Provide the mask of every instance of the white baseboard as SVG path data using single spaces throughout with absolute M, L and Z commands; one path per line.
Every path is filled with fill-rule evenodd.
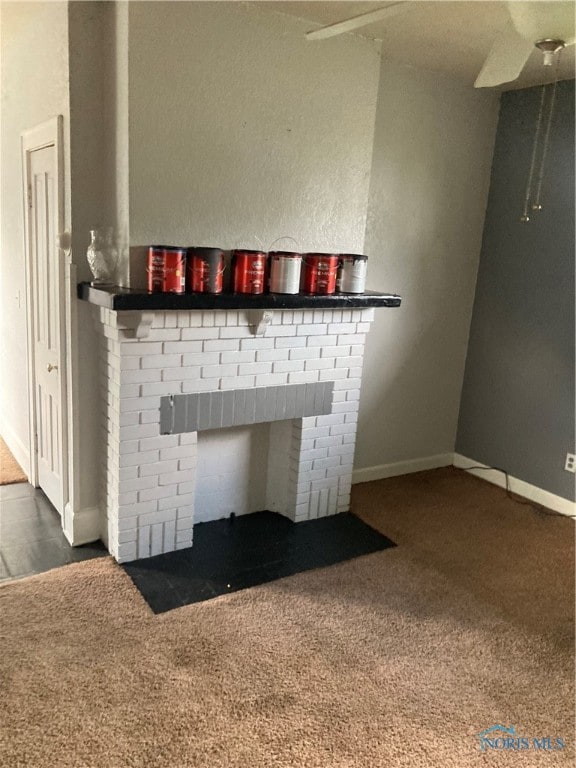
M 78 546 L 99 540 L 101 532 L 101 513 L 99 508 L 95 507 L 88 507 L 78 510 L 73 511 L 69 503 L 65 505 L 62 523 L 65 537 L 72 546 Z
M 21 467 L 28 478 L 30 477 L 30 454 L 23 441 L 18 436 L 11 426 L 7 422 L 3 415 L 0 419 L 0 434 L 16 460 Z
M 354 470 L 352 476 L 352 483 L 355 484 L 393 477 L 441 467 L 450 466 L 453 464 L 453 453 L 446 453 L 399 462 Z
M 576 503 L 514 477 L 508 475 L 510 491 L 546 508 L 567 516 L 574 516 L 576 512 Z M 503 472 L 489 467 L 459 454 L 454 454 L 454 466 L 463 469 L 476 476 L 500 487 L 506 488 L 506 478 Z M 475 466 L 483 469 L 470 469 Z

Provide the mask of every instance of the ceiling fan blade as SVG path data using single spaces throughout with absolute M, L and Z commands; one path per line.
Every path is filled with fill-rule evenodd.
M 497 37 L 487 58 L 474 84 L 475 87 L 491 87 L 516 80 L 524 67 L 534 47 L 534 42 L 527 40 L 516 32 L 511 22 L 505 31 Z
M 409 10 L 410 2 L 403 0 L 372 11 L 338 22 L 317 29 L 306 33 L 307 40 L 315 40 L 324 39 L 346 33 L 370 24 L 374 22 L 389 18 Z

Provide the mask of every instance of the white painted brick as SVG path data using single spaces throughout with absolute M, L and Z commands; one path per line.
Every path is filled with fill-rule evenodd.
M 336 435 L 355 434 L 356 430 L 356 424 L 348 424 L 337 424 L 330 427 L 330 435 Z
M 334 402 L 332 406 L 332 411 L 334 414 L 351 413 L 357 412 L 359 404 L 359 401 L 350 401 L 348 402 Z
M 365 342 L 365 334 L 347 334 L 345 335 L 340 335 L 336 338 L 338 339 L 337 343 L 340 345 L 363 345 Z
M 214 340 L 209 340 L 204 343 L 204 351 L 209 352 L 238 351 L 238 341 L 234 339 L 216 339 Z M 243 343 L 248 340 L 243 340 L 239 343 Z
M 147 397 L 125 398 L 122 402 L 122 408 L 124 412 L 148 410 L 153 409 L 158 409 L 160 405 L 159 397 L 153 396 Z
M 177 320 L 177 324 L 179 328 L 186 328 L 190 327 L 190 311 L 178 311 L 176 314 Z
M 140 393 L 140 384 L 122 384 L 119 389 L 120 389 L 120 399 L 139 397 Z
M 319 490 L 328 489 L 334 487 L 334 478 L 327 478 L 325 479 L 321 479 L 312 481 L 311 484 L 312 493 Z
M 362 322 L 357 324 L 357 333 L 368 333 L 370 329 L 371 325 L 371 323 L 367 322 Z
M 145 369 L 149 368 L 162 369 L 181 365 L 181 355 L 176 354 L 166 355 L 159 354 L 161 355 L 151 355 L 147 357 L 143 357 L 141 363 L 141 367 Z
M 176 313 L 172 312 L 166 312 L 164 323 L 165 328 L 173 328 L 177 327 L 177 317 Z
M 158 483 L 160 486 L 185 483 L 193 483 L 196 476 L 195 468 L 191 470 L 178 470 L 160 475 Z
M 350 357 L 350 347 L 346 346 L 329 346 L 325 347 L 321 347 L 321 357 L 332 357 L 336 358 L 341 362 L 336 365 L 344 365 L 346 360 Z
M 300 371 L 302 367 L 302 362 L 297 360 L 289 361 L 282 361 L 274 362 L 272 366 L 272 371 L 275 373 L 289 372 L 296 371 Z
M 158 433 L 159 425 L 159 410 L 153 410 L 149 411 L 144 411 L 139 414 L 139 424 L 154 424 L 156 429 L 156 434 Z
M 347 389 L 360 390 L 361 383 L 361 379 L 352 379 L 344 378 L 346 379 L 338 380 L 334 380 L 334 390 L 337 391 L 341 389 Z
M 195 487 L 195 482 L 186 482 L 182 483 L 179 483 L 177 487 L 178 496 L 182 496 L 190 494 L 195 492 L 196 488 Z M 179 502 L 179 506 L 182 504 Z
M 169 521 L 175 521 L 175 510 L 156 510 L 139 516 L 138 521 L 140 527 L 163 523 Z
M 119 518 L 126 516 L 126 517 L 130 517 L 134 515 L 139 515 L 154 511 L 158 508 L 157 501 L 153 500 L 144 502 L 140 502 L 122 507 L 124 506 L 118 506 L 118 514 Z
M 216 326 L 215 319 L 215 311 L 202 311 L 202 327 L 207 328 Z
M 212 378 L 231 377 L 236 376 L 239 370 L 238 364 L 229 364 L 227 365 L 221 365 L 205 366 L 201 368 L 201 378 Z M 240 366 L 241 369 L 244 366 Z
M 167 485 L 169 486 L 155 487 L 157 488 L 143 490 L 139 492 L 139 501 L 143 502 L 151 500 L 156 500 L 169 497 L 176 495 L 177 485 Z
M 252 350 L 240 351 L 236 350 L 234 351 L 222 352 L 220 361 L 222 364 L 241 363 L 246 363 L 255 362 L 256 352 Z
M 329 456 L 325 458 L 315 459 L 313 462 L 313 470 L 326 469 L 331 467 L 335 467 L 340 465 L 340 456 Z
M 352 379 L 360 379 L 362 375 L 362 367 L 350 367 L 348 370 L 348 377 Z
M 226 311 L 226 326 L 228 327 L 233 326 L 237 326 L 239 323 L 239 311 Z
M 143 490 L 156 487 L 157 483 L 157 479 L 154 475 L 149 477 L 140 477 L 136 479 L 122 482 L 122 490 L 127 493 L 133 491 Z M 122 504 L 127 502 L 118 502 Z M 135 498 L 134 502 L 138 500 Z
M 335 381 L 347 378 L 348 373 L 347 369 L 329 369 L 320 371 L 319 381 Z
M 198 353 L 202 351 L 202 346 L 203 342 L 200 340 L 198 341 L 181 341 L 164 343 L 164 354 L 179 354 Z
M 285 325 L 289 325 L 293 324 L 294 320 L 294 313 L 291 311 L 285 311 L 287 310 L 280 312 L 281 318 L 281 322 Z
M 118 469 L 118 477 L 120 481 L 130 480 L 138 478 L 138 466 L 133 466 L 131 467 L 123 467 Z
M 193 525 L 193 516 L 188 518 L 178 518 L 176 522 L 176 527 L 178 531 L 183 531 L 192 529 Z
M 197 311 L 190 311 L 189 324 L 191 328 L 200 328 L 202 325 L 202 312 L 195 310 Z
M 288 374 L 281 373 L 271 374 L 265 374 L 257 375 L 255 383 L 256 386 L 275 386 L 285 384 L 287 383 Z
M 162 382 L 150 383 L 141 385 L 141 393 L 142 397 L 154 395 L 166 395 L 177 394 L 182 390 L 178 382 L 166 381 L 168 382 Z
M 328 452 L 330 456 L 346 456 L 353 457 L 355 448 L 354 444 L 344 444 L 342 445 L 335 445 L 330 447 Z
M 353 344 L 350 348 L 350 354 L 353 356 L 358 356 L 363 357 L 364 353 L 365 345 L 363 344 Z
M 251 337 L 251 333 L 249 328 L 244 326 L 230 327 L 226 326 L 220 328 L 220 339 L 238 339 L 247 338 Z
M 336 367 L 340 367 L 357 368 L 361 371 L 361 367 L 363 362 L 363 358 L 358 356 L 349 356 L 347 357 L 338 357 L 336 361 Z
M 212 379 L 204 379 L 195 378 L 182 382 L 182 393 L 196 393 L 210 391 L 215 391 L 215 382 L 218 380 Z
M 307 338 L 307 347 L 315 347 L 336 346 L 338 337 L 334 335 L 325 335 L 323 336 L 311 336 Z
M 152 328 L 149 333 L 148 339 L 151 341 L 175 341 L 180 339 L 181 330 L 177 328 L 171 329 L 156 329 Z
M 249 375 L 266 374 L 272 372 L 272 363 L 268 362 L 261 362 L 259 363 L 252 363 L 240 364 L 238 368 L 238 375 Z
M 178 436 L 180 445 L 196 445 L 198 440 L 197 433 L 195 432 L 190 432 L 188 433 L 184 433 Z
M 189 456 L 178 460 L 178 469 L 181 470 L 191 469 L 197 466 L 197 460 L 196 456 Z
M 120 563 L 136 559 L 137 555 L 137 547 L 136 542 L 128 542 L 126 543 L 118 543 L 116 553 L 117 551 L 116 558 Z
M 179 382 L 188 381 L 201 378 L 200 377 L 201 366 L 183 366 L 185 367 L 170 368 L 166 368 L 161 371 L 161 377 L 163 381 L 168 381 Z
M 122 505 L 127 505 L 132 504 L 137 502 L 138 497 L 136 492 L 127 492 L 118 494 L 118 503 Z
M 123 370 L 120 374 L 120 381 L 124 384 L 140 384 L 156 382 L 158 377 L 156 370 L 145 370 L 138 368 L 133 370 Z
M 152 464 L 158 460 L 159 456 L 159 451 L 155 450 L 150 451 L 141 451 L 137 453 L 133 453 L 122 456 L 119 457 L 119 467 L 135 466 L 147 464 Z
M 333 323 L 328 325 L 328 333 L 340 335 L 341 334 L 356 334 L 356 323 Z
M 220 362 L 220 352 L 205 352 L 207 351 L 190 354 L 184 354 L 182 358 L 182 366 L 189 366 L 200 367 L 206 365 L 216 364 Z M 229 363 L 233 361 L 225 361 Z
M 192 510 L 195 500 L 195 496 L 194 492 L 189 494 L 171 496 L 163 499 L 159 499 L 157 503 L 158 505 L 158 509 L 176 509 L 181 507 L 187 503 Z
M 139 341 L 132 344 L 122 344 L 122 356 L 141 356 L 158 355 L 162 353 L 162 344 L 158 342 L 149 342 Z
M 359 400 L 360 396 L 360 389 L 358 388 L 351 388 L 346 393 L 346 401 L 355 401 Z
M 327 330 L 327 326 L 322 323 L 304 323 L 296 327 L 296 336 L 316 336 L 321 335 L 325 336 L 328 332 Z
M 119 533 L 122 531 L 135 531 L 137 524 L 137 517 L 133 516 L 124 516 L 117 519 L 116 524 L 117 524 Z
M 252 388 L 255 384 L 255 376 L 236 376 L 234 377 L 223 377 L 220 381 L 219 390 L 229 390 L 247 388 Z
M 158 461 L 151 464 L 145 464 L 140 467 L 140 477 L 149 476 L 158 476 L 162 473 L 167 473 L 177 471 L 177 460 L 173 459 L 173 460 Z M 164 483 L 165 486 L 168 483 Z
M 256 362 L 264 362 L 284 360 L 288 359 L 290 350 L 286 348 L 281 349 L 277 349 L 255 350 Z M 243 352 L 238 354 L 244 354 Z
M 299 347 L 305 347 L 307 341 L 306 337 L 278 337 L 274 339 L 275 348 L 282 349 L 286 348 L 293 349 Z
M 323 358 L 318 359 L 312 359 L 304 361 L 304 366 L 305 370 L 315 370 L 330 369 L 334 369 L 335 359 L 333 358 Z
M 189 446 L 175 445 L 177 446 L 162 448 L 160 450 L 160 460 L 183 459 L 190 456 L 191 451 L 195 451 L 195 449 Z
M 297 360 L 316 359 L 320 357 L 322 351 L 320 347 L 302 347 L 304 348 L 289 349 L 289 360 Z
M 357 423 L 358 421 L 358 413 L 356 412 L 345 413 L 345 423 Z
M 178 446 L 178 435 L 162 435 L 157 437 L 141 439 L 139 445 L 141 451 L 152 451 Z
M 319 371 L 301 371 L 293 372 L 288 374 L 288 383 L 292 384 L 305 383 L 313 383 L 318 381 Z
M 316 438 L 313 442 L 315 448 L 328 448 L 328 452 L 331 447 L 340 446 L 342 441 L 340 436 L 327 436 L 329 437 Z M 330 455 L 329 451 L 327 455 Z
M 122 371 L 127 370 L 132 370 L 140 368 L 141 359 L 139 356 L 129 357 L 125 357 L 120 358 L 120 367 Z
M 240 350 L 257 350 L 272 349 L 276 340 L 272 337 L 264 336 L 266 337 L 249 338 L 240 340 Z
M 139 449 L 139 440 L 130 440 L 128 441 L 124 441 L 120 443 L 118 451 L 119 455 L 125 455 L 131 453 L 136 453 Z
M 181 334 L 182 341 L 205 340 L 214 340 L 218 339 L 219 331 L 217 328 L 203 327 L 200 328 L 192 327 L 188 329 L 182 329 Z

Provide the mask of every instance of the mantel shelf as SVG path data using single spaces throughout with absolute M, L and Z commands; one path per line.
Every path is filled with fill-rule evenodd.
M 210 294 L 188 293 L 183 294 L 161 293 L 152 293 L 138 289 L 132 289 L 115 286 L 105 287 L 96 287 L 87 282 L 83 282 L 78 285 L 78 298 L 98 306 L 117 311 L 211 310 L 283 310 L 309 310 L 318 309 L 400 307 L 401 297 L 394 294 L 367 290 L 364 294 L 334 294 L 329 296 L 273 294 L 254 295 L 225 293 L 219 294 Z

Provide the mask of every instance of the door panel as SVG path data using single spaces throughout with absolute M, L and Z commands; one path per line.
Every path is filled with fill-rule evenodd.
M 59 290 L 62 283 L 56 241 L 58 224 L 57 187 L 57 156 L 55 146 L 49 146 L 30 153 L 30 242 L 32 293 L 34 308 L 34 358 L 38 483 L 61 515 L 64 499 L 64 480 L 63 476 L 64 448 L 62 437 L 62 419 L 65 414 L 61 370 L 61 323 Z

